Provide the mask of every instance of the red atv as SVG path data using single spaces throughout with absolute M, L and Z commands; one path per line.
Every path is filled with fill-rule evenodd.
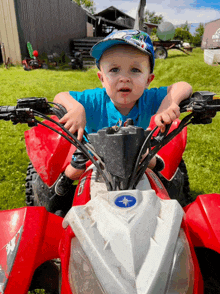
M 28 206 L 44 206 L 50 212 L 63 216 L 67 213 L 72 203 L 74 193 L 76 186 L 72 186 L 72 189 L 65 195 L 65 201 L 54 192 L 54 184 L 59 176 L 70 162 L 76 147 L 72 145 L 58 133 L 50 129 L 50 127 L 55 127 L 57 132 L 61 127 L 55 125 L 50 121 L 44 123 L 48 124 L 48 128 L 41 124 L 25 132 L 25 137 L 26 147 L 30 162 L 27 170 L 26 185 L 26 202 Z M 185 128 L 168 144 L 156 154 L 163 160 L 165 167 L 162 171 L 157 173 L 157 175 L 165 186 L 172 198 L 177 199 L 184 206 L 192 202 L 189 190 L 189 184 L 187 172 L 185 164 L 182 158 L 183 153 L 185 149 L 187 138 L 187 129 Z M 61 110 L 56 113 L 57 116 L 51 116 L 58 123 L 58 117 L 61 118 L 64 114 Z M 170 131 L 175 130 L 178 126 L 181 120 L 176 120 L 171 126 Z M 112 166 L 115 168 L 118 159 L 111 155 Z M 32 98 L 28 100 L 20 100 L 19 103 L 25 103 L 28 108 Z M 155 128 L 154 118 L 149 126 L 153 129 Z M 43 100 L 37 99 L 36 103 L 43 103 Z M 105 146 L 109 151 L 112 145 L 110 142 L 109 146 Z M 135 163 L 128 160 L 130 164 L 129 168 Z M 124 155 L 120 153 L 122 160 Z M 117 163 L 117 167 L 120 168 Z
M 33 56 L 35 57 L 31 58 L 25 57 L 23 61 L 22 62 L 22 63 L 24 70 L 29 71 L 33 69 L 38 69 L 40 68 L 44 69 L 48 69 L 48 66 L 46 62 L 44 61 L 46 60 L 42 60 L 38 58 L 38 52 L 39 51 L 35 50 L 33 52 Z
M 180 121 L 168 126 L 163 134 L 158 131 L 156 126 L 150 131 L 146 131 L 129 123 L 125 126 L 103 129 L 94 134 L 85 134 L 85 140 L 81 142 L 53 118 L 46 116 L 53 114 L 59 117 L 65 114 L 65 109 L 59 105 L 55 108 L 43 98 L 22 99 L 18 101 L 17 106 L 0 107 L 0 119 L 10 120 L 14 123 L 26 123 L 30 126 L 36 126 L 26 133 L 26 142 L 29 155 L 35 170 L 31 174 L 31 200 L 38 205 L 45 205 L 47 209 L 56 212 L 61 209 L 64 213 L 72 197 L 74 201 L 64 219 L 48 211 L 43 207 L 29 207 L 0 212 L 2 232 L 0 258 L 1 265 L 0 278 L 0 293 L 26 293 L 31 289 L 43 288 L 50 293 L 70 294 L 75 293 L 132 293 L 194 293 L 219 293 L 219 268 L 220 236 L 218 226 L 220 219 L 219 211 L 220 195 L 216 194 L 198 196 L 194 202 L 183 208 L 165 188 L 159 176 L 151 170 L 146 169 L 153 156 L 159 153 L 165 164 L 163 177 L 169 180 L 178 168 L 181 158 L 176 163 L 178 156 L 171 152 L 170 159 L 162 150 L 174 150 L 172 144 L 177 137 L 183 142 L 186 134 L 184 130 L 188 124 L 210 124 L 216 112 L 220 110 L 220 100 L 213 100 L 214 93 L 196 92 L 190 99 L 181 103 L 181 112 L 192 112 Z M 79 148 L 88 158 L 87 170 L 81 177 L 74 196 L 69 195 L 62 197 L 52 194 L 53 185 L 59 175 L 70 161 L 74 148 Z M 41 176 L 42 192 L 36 190 L 38 180 Z M 148 151 L 148 156 L 141 162 L 141 155 Z M 184 150 L 185 144 L 179 143 L 178 148 Z M 37 116 L 50 121 L 38 120 Z M 44 138 L 45 149 L 41 148 Z M 34 133 L 34 141 L 30 140 Z M 68 204 L 62 205 L 66 200 Z

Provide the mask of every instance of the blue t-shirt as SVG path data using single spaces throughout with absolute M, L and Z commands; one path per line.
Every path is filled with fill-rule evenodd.
M 105 127 L 110 127 L 116 125 L 120 118 L 123 124 L 129 117 L 133 120 L 135 125 L 146 129 L 149 125 L 151 117 L 157 112 L 162 101 L 167 94 L 167 87 L 161 87 L 159 88 L 146 89 L 143 94 L 135 105 L 131 110 L 127 116 L 122 115 L 116 108 L 111 100 L 107 94 L 105 88 L 99 88 L 87 90 L 81 92 L 71 91 L 69 93 L 72 97 L 83 105 L 85 109 L 87 122 L 85 130 L 89 133 L 95 133 L 99 130 Z

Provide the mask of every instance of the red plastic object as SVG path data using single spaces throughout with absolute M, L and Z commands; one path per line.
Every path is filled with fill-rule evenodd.
M 160 180 L 156 175 L 151 169 L 147 169 L 147 171 L 145 172 L 149 180 L 151 186 L 153 190 L 155 190 L 156 193 L 159 198 L 166 200 L 170 199 L 169 195 L 168 195 L 167 191 L 164 186 Z
M 37 58 L 39 54 L 37 50 L 34 50 L 33 53 L 33 55 Z
M 63 172 L 66 167 L 70 162 L 73 154 L 76 148 L 72 145 L 65 139 L 61 136 L 53 131 L 41 125 L 39 125 L 25 132 L 25 141 L 26 145 L 27 153 L 34 167 L 41 178 L 49 187 L 53 185 L 56 180 L 61 172 Z M 47 125 L 51 126 L 57 130 L 62 131 L 57 125 L 48 121 L 44 121 Z M 59 120 L 55 115 L 50 117 L 57 121 Z
M 59 251 L 61 260 L 62 268 L 62 277 L 61 294 L 73 294 L 70 287 L 69 280 L 69 269 L 70 255 L 71 241 L 75 236 L 70 226 L 68 226 L 67 229 L 65 229 L 63 236 L 60 243 Z
M 163 159 L 165 164 L 165 168 L 161 171 L 161 173 L 167 180 L 171 180 L 175 173 L 179 165 L 182 158 L 183 153 L 185 149 L 187 141 L 187 128 L 185 127 L 182 131 L 158 152 L 158 155 Z M 169 133 L 178 127 L 181 121 L 177 118 L 172 124 Z M 148 128 L 153 129 L 156 125 L 154 120 L 155 116 L 152 116 L 150 124 Z
M 78 185 L 76 189 L 75 194 L 73 201 L 73 205 L 72 206 L 84 205 L 91 199 L 90 192 L 90 185 L 92 173 L 93 169 L 89 170 L 82 175 L 79 181 Z
M 205 247 L 214 250 L 220 254 L 220 225 L 219 227 L 220 221 L 220 194 L 208 194 L 206 195 L 201 195 L 197 197 L 195 201 L 191 204 L 187 206 L 184 209 L 186 213 L 186 220 L 189 230 L 192 242 L 195 247 Z
M 47 260 L 53 259 L 59 257 L 58 249 L 63 230 L 62 227 L 62 218 L 46 211 L 45 207 L 27 207 L 23 208 L 0 212 L 1 232 L 1 246 L 0 253 L 1 267 L 4 271 L 5 279 L 7 279 L 10 274 L 10 279 L 4 281 L 7 283 L 4 294 L 19 293 L 27 293 L 30 285 L 33 274 L 36 268 Z
M 204 293 L 204 284 L 198 261 L 194 248 L 191 238 L 191 237 L 187 222 L 186 217 L 184 216 L 181 227 L 183 229 L 186 236 L 189 244 L 193 262 L 194 272 L 194 283 L 193 294 L 199 294 Z

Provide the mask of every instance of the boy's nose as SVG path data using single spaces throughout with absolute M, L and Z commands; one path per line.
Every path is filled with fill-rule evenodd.
M 120 77 L 120 82 L 129 82 L 130 81 L 130 77 L 125 75 L 124 75 Z

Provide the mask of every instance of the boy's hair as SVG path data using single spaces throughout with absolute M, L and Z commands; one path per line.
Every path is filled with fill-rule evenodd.
M 96 64 L 99 69 L 100 67 L 100 60 L 102 56 L 105 51 L 113 46 L 120 44 L 126 44 L 131 45 L 140 50 L 148 55 L 150 59 L 151 73 L 153 73 L 154 65 L 154 50 L 153 45 L 150 38 L 148 34 L 142 31 L 138 30 L 122 30 L 120 31 L 114 32 L 110 34 L 105 38 L 97 43 L 93 46 L 90 53 L 92 57 L 96 58 Z

